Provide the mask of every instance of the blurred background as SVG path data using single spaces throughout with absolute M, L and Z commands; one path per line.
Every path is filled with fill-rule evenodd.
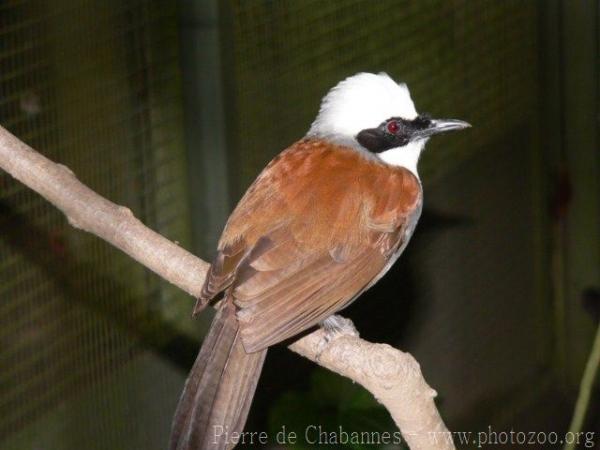
M 359 71 L 385 72 L 407 83 L 419 111 L 469 121 L 474 128 L 432 141 L 419 166 L 425 189 L 425 211 L 409 248 L 385 278 L 346 311 L 366 340 L 389 343 L 415 355 L 427 380 L 437 391 L 442 415 L 451 431 L 566 431 L 598 323 L 600 298 L 599 7 L 598 1 L 539 1 L 194 0 L 0 0 L 0 124 L 50 158 L 70 167 L 83 182 L 114 202 L 126 205 L 147 225 L 209 260 L 229 212 L 263 166 L 282 149 L 304 135 L 317 111 L 321 97 L 340 80 Z M 59 211 L 0 171 L 0 449 L 165 449 L 174 408 L 211 314 L 191 320 L 193 300 L 98 239 L 69 227 Z M 303 431 L 307 424 L 321 424 L 325 430 L 395 430 L 392 421 L 365 390 L 280 348 L 271 349 L 246 429 Z M 597 431 L 596 448 L 600 448 L 600 394 L 594 389 L 584 428 Z

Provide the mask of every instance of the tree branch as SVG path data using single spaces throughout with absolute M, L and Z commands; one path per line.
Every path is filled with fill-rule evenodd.
M 21 182 L 41 195 L 64 213 L 72 226 L 96 235 L 112 244 L 169 282 L 195 297 L 199 295 L 209 264 L 196 257 L 141 223 L 128 208 L 117 205 L 100 196 L 79 181 L 67 167 L 54 163 L 37 152 L 0 126 L 0 167 Z M 327 339 L 322 330 L 318 330 L 289 345 L 291 350 L 330 370 L 347 377 L 365 387 L 386 407 L 412 450 L 454 449 L 451 438 L 436 408 L 434 401 L 435 391 L 428 386 L 421 373 L 419 365 L 412 356 L 384 344 L 373 344 L 360 339 L 355 333 L 340 334 L 333 339 Z

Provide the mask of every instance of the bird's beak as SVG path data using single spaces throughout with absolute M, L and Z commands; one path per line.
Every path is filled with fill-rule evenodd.
M 432 136 L 437 134 L 455 130 L 459 130 L 471 127 L 470 124 L 464 121 L 452 119 L 433 119 L 427 128 L 420 131 L 416 133 L 416 138 L 428 138 Z

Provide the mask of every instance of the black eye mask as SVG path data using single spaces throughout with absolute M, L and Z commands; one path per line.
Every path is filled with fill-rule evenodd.
M 376 128 L 362 130 L 356 137 L 356 140 L 364 147 L 371 152 L 376 153 L 380 153 L 388 149 L 405 146 L 413 139 L 418 136 L 420 131 L 427 129 L 431 124 L 431 119 L 425 115 L 421 115 L 412 120 L 408 120 L 400 118 L 391 118 L 385 121 Z

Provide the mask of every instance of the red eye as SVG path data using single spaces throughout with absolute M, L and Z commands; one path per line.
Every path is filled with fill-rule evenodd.
M 398 132 L 399 128 L 398 122 L 394 120 L 389 122 L 388 123 L 386 127 L 387 127 L 387 131 L 392 134 L 396 134 Z

